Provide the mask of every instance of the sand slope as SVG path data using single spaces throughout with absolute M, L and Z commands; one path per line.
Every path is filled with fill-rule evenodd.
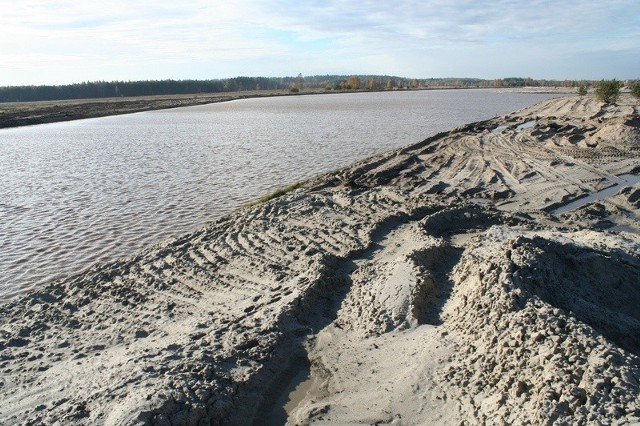
M 640 419 L 640 280 L 640 185 L 619 175 L 640 173 L 640 124 L 635 101 L 623 96 L 619 106 L 605 106 L 590 98 L 568 97 L 543 103 L 508 116 L 471 124 L 314 180 L 292 194 L 239 211 L 195 233 L 37 291 L 0 308 L 0 424 L 266 424 L 289 418 L 289 424 L 540 424 L 632 422 Z M 286 413 L 279 402 L 289 391 L 286 384 L 309 361 L 312 378 Z M 617 184 L 613 196 L 561 214 L 553 210 L 575 199 Z

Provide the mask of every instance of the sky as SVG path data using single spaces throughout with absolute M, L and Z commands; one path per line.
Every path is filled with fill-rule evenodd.
M 0 85 L 60 84 L 102 80 L 213 79 L 240 76 L 284 76 L 328 74 L 375 74 L 419 78 L 442 77 L 473 77 L 480 78 L 529 77 L 539 79 L 640 79 L 640 0 L 399 0 L 395 1 L 279 0 L 0 0 Z

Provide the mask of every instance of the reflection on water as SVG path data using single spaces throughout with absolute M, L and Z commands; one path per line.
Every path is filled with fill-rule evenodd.
M 517 126 L 518 131 L 519 130 L 522 130 L 532 128 L 536 125 L 537 122 L 534 120 L 532 121 L 528 121 L 524 123 Z
M 0 130 L 0 300 L 52 279 L 65 277 L 81 271 L 95 262 L 109 261 L 134 252 L 147 245 L 193 230 L 246 202 L 291 182 L 332 170 L 379 152 L 421 141 L 428 136 L 468 122 L 481 120 L 522 108 L 553 96 L 537 94 L 498 93 L 484 90 L 426 91 L 344 94 L 253 99 L 210 105 L 12 129 Z
M 616 177 L 617 178 L 611 182 L 615 182 L 610 186 L 600 191 L 585 195 L 569 203 L 557 208 L 552 211 L 553 214 L 562 214 L 579 208 L 589 203 L 596 201 L 605 200 L 615 195 L 624 188 L 630 186 L 640 183 L 640 175 L 627 174 Z

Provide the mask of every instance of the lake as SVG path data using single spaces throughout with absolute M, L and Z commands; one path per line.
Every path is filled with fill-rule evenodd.
M 288 184 L 339 168 L 377 153 L 411 144 L 459 125 L 511 112 L 558 95 L 479 90 L 408 91 L 257 98 L 200 106 L 0 130 L 0 302 L 50 281 L 67 277 L 82 271 L 96 262 L 106 262 L 134 253 L 144 247 L 197 229 L 247 202 Z

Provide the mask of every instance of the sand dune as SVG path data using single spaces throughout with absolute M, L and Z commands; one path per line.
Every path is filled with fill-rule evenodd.
M 635 99 L 622 97 L 619 106 L 605 106 L 586 96 L 554 99 L 503 117 L 467 125 L 310 181 L 297 191 L 260 205 L 244 208 L 197 232 L 48 287 L 0 307 L 0 424 L 282 424 L 288 418 L 288 424 L 623 424 L 640 420 L 640 236 L 640 186 L 632 175 L 640 173 L 640 124 Z M 614 194 L 560 214 L 559 206 L 611 187 Z M 285 407 L 289 392 L 310 365 L 311 374 Z

